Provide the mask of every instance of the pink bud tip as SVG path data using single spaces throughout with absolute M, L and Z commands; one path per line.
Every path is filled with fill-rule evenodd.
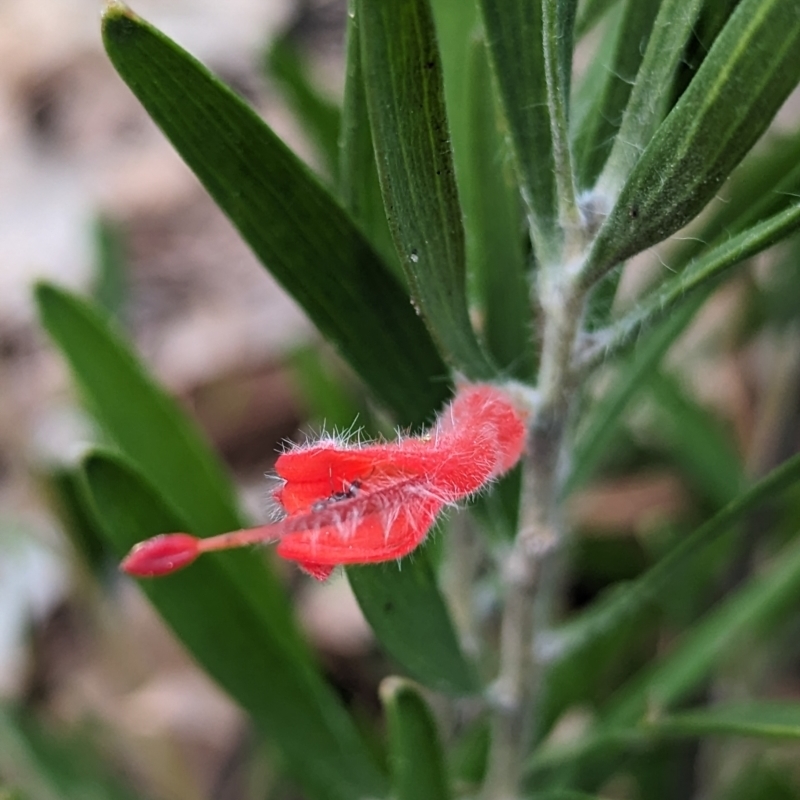
M 192 563 L 200 553 L 199 541 L 196 537 L 183 533 L 158 535 L 136 545 L 121 563 L 121 569 L 128 574 L 137 577 L 156 577 L 165 575 L 178 570 Z

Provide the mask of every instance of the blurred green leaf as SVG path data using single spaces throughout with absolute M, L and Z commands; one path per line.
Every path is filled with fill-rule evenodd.
M 618 193 L 668 109 L 669 96 L 662 88 L 669 83 L 682 57 L 703 0 L 660 0 L 654 4 L 637 3 L 632 11 L 641 18 L 631 21 L 635 26 L 634 31 L 648 31 L 647 47 L 638 70 L 607 162 L 598 183 L 599 191 L 614 199 Z M 635 50 L 640 40 L 622 42 L 631 50 Z M 656 17 L 648 23 L 643 17 L 652 15 L 657 11 Z M 634 53 L 631 61 L 637 61 Z
M 79 385 L 104 429 L 185 521 L 187 531 L 203 537 L 241 528 L 243 520 L 236 506 L 233 488 L 212 451 L 195 426 L 171 398 L 152 382 L 118 334 L 87 304 L 73 295 L 46 284 L 39 284 L 36 297 L 43 325 L 64 354 Z M 226 562 L 232 570 L 232 577 L 239 582 L 271 624 L 288 636 L 297 636 L 284 592 L 264 561 L 242 554 L 244 558 Z
M 672 714 L 645 725 L 645 729 L 662 736 L 695 737 L 711 735 L 785 739 L 800 739 L 800 704 L 787 700 L 777 701 L 755 701 L 715 706 Z
M 410 672 L 411 676 L 433 689 L 454 694 L 473 694 L 479 689 L 474 671 L 463 655 L 449 614 L 436 582 L 426 545 L 398 563 L 393 562 L 347 567 L 348 579 L 370 625 L 387 651 Z
M 533 375 L 532 330 L 532 289 L 528 279 L 528 258 L 524 252 L 525 238 L 523 210 L 513 172 L 511 156 L 499 127 L 499 110 L 495 104 L 489 63 L 483 42 L 474 38 L 468 53 L 467 69 L 462 69 L 468 80 L 466 101 L 468 164 L 462 182 L 465 214 L 468 222 L 467 243 L 471 271 L 474 275 L 483 314 L 482 332 L 487 346 L 500 366 L 523 378 Z
M 470 378 L 488 378 L 495 372 L 477 342 L 469 318 L 466 299 L 465 242 L 445 108 L 442 69 L 428 0 L 356 0 L 356 12 L 361 32 L 361 53 L 367 101 L 384 203 L 398 254 L 407 274 L 415 305 L 436 340 L 445 359 Z
M 119 227 L 107 218 L 97 217 L 94 227 L 96 254 L 96 271 L 93 294 L 99 306 L 104 309 L 112 316 L 124 321 L 124 308 L 127 290 L 125 249 L 122 232 Z
M 94 743 L 86 736 L 57 737 L 46 731 L 30 718 L 12 709 L 0 707 L 0 784 L 9 785 L 13 790 L 7 790 L 0 786 L 0 800 L 20 800 L 24 797 L 33 800 L 130 800 L 136 796 L 120 783 L 102 763 Z
M 346 71 L 340 142 L 339 194 L 346 209 L 360 226 L 396 276 L 405 281 L 405 275 L 399 262 L 389 228 L 379 182 L 367 105 L 362 66 L 358 18 L 355 11 L 355 0 L 348 0 Z
M 778 612 L 789 609 L 800 594 L 800 546 L 796 540 L 776 556 L 767 570 L 752 579 L 741 589 L 723 601 L 683 634 L 678 644 L 661 662 L 647 667 L 623 687 L 611 701 L 595 727 L 575 745 L 562 746 L 543 744 L 528 761 L 529 779 L 545 770 L 576 763 L 590 755 L 598 757 L 603 764 L 610 764 L 610 756 L 615 752 L 640 748 L 648 744 L 646 733 L 655 719 L 698 687 L 718 664 L 731 655 L 732 650 L 750 636 L 764 633 L 764 625 Z M 754 735 L 766 736 L 763 725 L 759 733 Z M 734 735 L 742 735 L 740 727 L 737 732 L 729 731 Z
M 730 434 L 723 429 L 717 419 L 688 395 L 675 377 L 663 371 L 656 371 L 648 378 L 648 387 L 656 405 L 655 433 L 665 444 L 680 464 L 684 471 L 713 503 L 721 507 L 733 501 L 741 491 L 744 479 L 744 470 L 741 457 L 732 444 Z
M 419 424 L 446 396 L 446 371 L 429 336 L 402 289 L 349 217 L 292 152 L 241 99 L 220 83 L 191 56 L 118 2 L 111 2 L 103 15 L 103 33 L 106 50 L 116 69 L 260 259 L 295 298 L 327 339 L 334 343 L 381 400 L 397 413 L 402 424 Z
M 303 129 L 311 139 L 323 161 L 329 175 L 336 177 L 339 157 L 339 136 L 341 116 L 341 109 L 321 93 L 311 80 L 307 66 L 296 47 L 287 36 L 281 36 L 273 42 L 266 55 L 266 67 L 269 75 L 278 83 L 289 106 L 302 125 Z
M 592 247 L 584 282 L 591 284 L 611 266 L 669 236 L 697 215 L 768 125 L 800 77 L 800 60 L 796 56 L 800 43 L 800 13 L 784 0 L 742 0 L 716 41 L 691 84 L 657 132 L 638 161 Z
M 607 757 L 615 751 L 641 751 L 669 739 L 690 739 L 714 736 L 780 740 L 792 740 L 800 738 L 800 704 L 783 701 L 751 701 L 735 704 L 714 706 L 675 713 L 643 721 L 635 726 L 614 729 L 591 734 L 568 745 L 548 745 L 541 748 L 528 764 L 533 771 L 554 767 L 593 753 L 601 753 Z
M 689 323 L 707 297 L 703 295 L 693 297 L 639 341 L 636 351 L 630 361 L 621 367 L 616 378 L 604 395 L 585 416 L 585 426 L 578 432 L 571 457 L 572 465 L 565 486 L 565 494 L 572 492 L 588 480 L 617 433 L 622 415 L 635 395 L 645 387 L 648 379 L 670 347 Z
M 107 562 L 107 553 L 99 523 L 86 497 L 81 477 L 78 471 L 69 467 L 57 467 L 45 471 L 42 476 L 46 489 L 61 525 L 79 557 L 96 576 Z
M 599 345 L 592 354 L 585 359 L 584 367 L 595 364 L 638 345 L 641 331 L 651 326 L 670 314 L 677 315 L 682 304 L 691 302 L 699 293 L 704 297 L 707 290 L 716 286 L 730 268 L 763 251 L 775 243 L 800 229 L 800 204 L 795 204 L 714 247 L 693 261 L 678 275 L 666 281 L 640 301 L 635 309 L 598 334 Z
M 607 60 L 598 61 L 588 72 L 594 79 L 592 104 L 576 134 L 574 143 L 576 170 L 580 178 L 579 183 L 583 188 L 592 186 L 600 173 L 614 143 L 614 138 L 619 130 L 628 100 L 637 75 L 661 0 L 625 0 L 621 9 L 621 18 L 616 26 L 605 36 L 601 46 L 608 45 L 610 50 Z
M 730 656 L 737 643 L 745 642 L 748 635 L 765 635 L 764 626 L 774 615 L 796 603 L 800 595 L 800 543 L 794 541 L 774 556 L 769 566 L 720 603 L 683 634 L 674 650 L 659 662 L 647 668 L 620 691 L 603 716 L 604 724 L 612 726 L 634 722 L 644 717 L 648 709 L 655 711 L 666 710 L 684 698 L 708 677 L 715 666 Z
M 607 635 L 630 619 L 640 614 L 667 589 L 685 567 L 698 557 L 745 515 L 772 499 L 800 480 L 800 454 L 788 460 L 740 495 L 676 546 L 654 566 L 634 581 L 622 586 L 553 632 L 553 643 L 561 659 L 571 656 L 597 639 Z
M 386 713 L 389 743 L 389 756 L 394 794 L 397 800 L 447 800 L 451 795 L 448 783 L 443 752 L 434 719 L 422 695 L 412 682 L 399 678 L 391 677 L 384 680 L 380 688 L 380 695 Z
M 450 750 L 449 755 L 449 763 L 450 773 L 457 790 L 462 787 L 466 789 L 475 789 L 482 783 L 486 772 L 491 733 L 487 717 L 482 717 L 471 724 Z
M 531 232 L 538 261 L 547 264 L 556 263 L 560 252 L 560 233 L 557 226 L 558 210 L 552 137 L 548 105 L 544 57 L 541 3 L 528 0 L 479 0 L 491 62 L 502 105 L 506 116 L 523 198 L 527 207 Z
M 252 554 L 230 552 L 203 559 L 180 573 L 139 582 L 140 587 L 199 663 L 251 716 L 258 729 L 280 749 L 293 776 L 313 798 L 349 800 L 354 797 L 382 795 L 386 784 L 350 719 L 314 666 L 299 652 L 296 641 L 279 622 L 260 613 L 248 591 L 227 565 L 245 558 L 254 559 Z M 84 467 L 87 484 L 110 545 L 120 558 L 136 543 L 159 533 L 186 529 L 187 518 L 171 509 L 161 494 L 118 457 L 98 451 L 87 459 Z

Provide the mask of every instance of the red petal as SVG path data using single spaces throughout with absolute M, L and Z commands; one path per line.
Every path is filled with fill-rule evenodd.
M 403 509 L 377 511 L 345 524 L 329 525 L 315 529 L 287 534 L 281 538 L 276 549 L 277 554 L 285 559 L 299 562 L 301 566 L 310 565 L 314 566 L 380 562 L 399 558 L 409 553 L 421 543 L 434 521 L 443 504 L 431 498 L 409 498 L 409 503 Z M 386 519 L 389 513 L 396 513 L 397 517 Z

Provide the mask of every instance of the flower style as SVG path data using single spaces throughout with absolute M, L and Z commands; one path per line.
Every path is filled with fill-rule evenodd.
M 261 543 L 277 542 L 277 555 L 294 562 L 317 579 L 324 580 L 337 565 L 387 561 L 405 556 L 421 544 L 442 509 L 477 492 L 518 463 L 525 446 L 527 416 L 503 389 L 487 384 L 462 385 L 451 403 L 443 410 L 432 428 L 419 437 L 405 437 L 390 443 L 343 445 L 331 439 L 299 447 L 278 457 L 275 468 L 282 483 L 273 496 L 286 514 L 279 522 L 202 539 L 183 533 L 161 535 L 136 545 L 122 563 L 122 569 L 133 576 L 148 577 L 164 575 L 188 565 L 201 553 Z

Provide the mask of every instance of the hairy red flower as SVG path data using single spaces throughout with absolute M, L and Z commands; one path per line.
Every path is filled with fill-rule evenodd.
M 404 437 L 394 442 L 368 445 L 342 444 L 333 440 L 302 446 L 279 456 L 275 470 L 283 482 L 273 495 L 287 515 L 276 523 L 201 539 L 183 533 L 158 536 L 137 545 L 121 564 L 124 571 L 137 576 L 158 576 L 183 568 L 203 552 L 277 541 L 277 555 L 293 561 L 317 579 L 325 579 L 336 565 L 385 561 L 402 557 L 420 545 L 441 510 L 481 489 L 515 465 L 523 453 L 526 435 L 525 416 L 504 390 L 487 384 L 463 385 L 429 431 L 418 437 Z

